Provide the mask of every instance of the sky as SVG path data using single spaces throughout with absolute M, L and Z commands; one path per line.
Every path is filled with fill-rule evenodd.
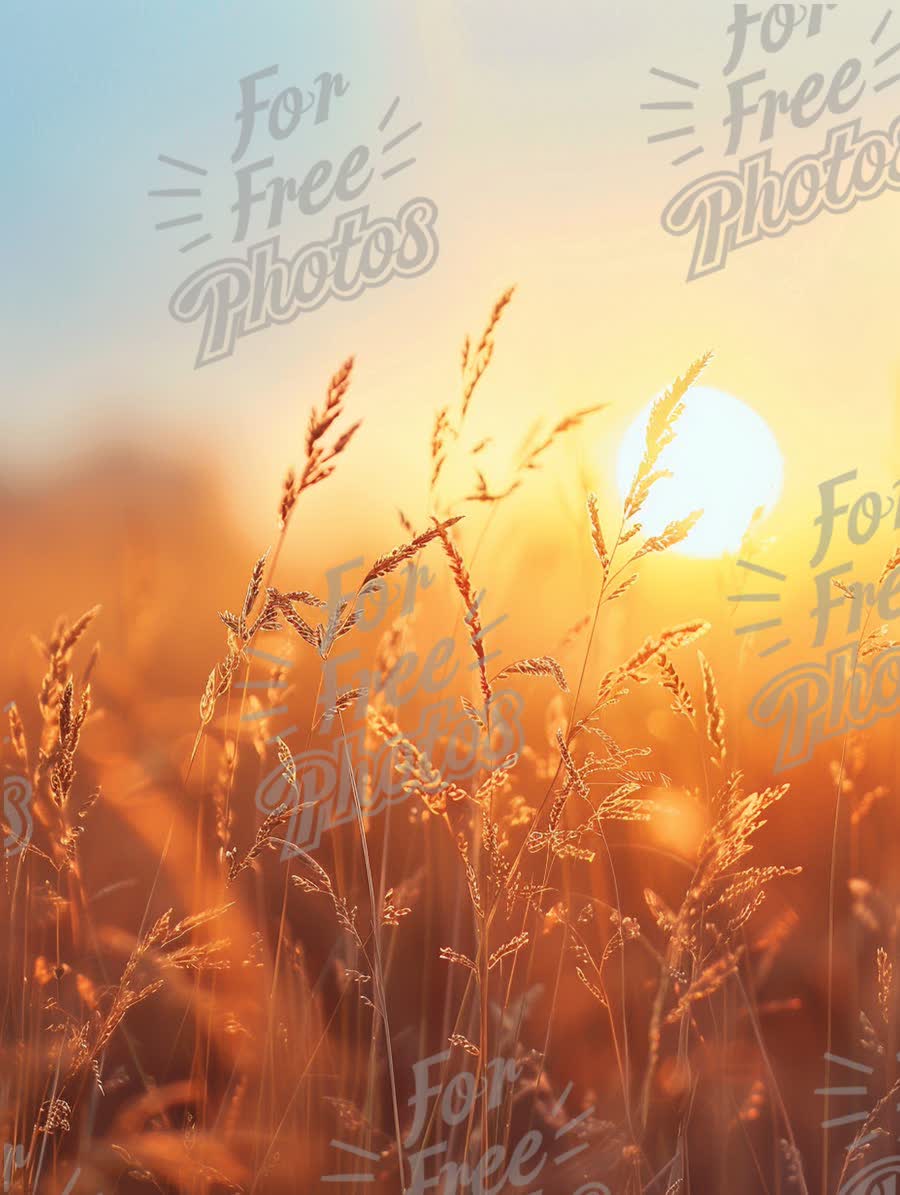
M 810 72 L 822 72 L 826 88 L 842 62 L 858 53 L 868 85 L 859 103 L 843 117 L 827 112 L 803 129 L 782 114 L 768 143 L 758 141 L 759 114 L 750 118 L 739 157 L 770 147 L 776 167 L 822 149 L 828 128 L 859 116 L 864 129 L 888 129 L 900 105 L 900 86 L 887 85 L 900 58 L 874 63 L 900 40 L 900 15 L 882 29 L 885 3 L 844 3 L 820 11 L 821 30 L 797 27 L 782 51 L 766 53 L 754 24 L 741 65 L 726 79 L 731 6 L 700 0 L 670 6 L 643 0 L 533 4 L 296 3 L 195 4 L 96 1 L 88 5 L 6 3 L 3 75 L 7 182 L 0 199 L 5 245 L 2 308 L 7 485 L 35 485 L 49 464 L 63 471 L 99 441 L 132 441 L 161 454 L 195 454 L 226 472 L 235 511 L 251 525 L 269 516 L 283 468 L 299 459 L 307 412 L 342 359 L 356 353 L 355 414 L 365 419 L 365 449 L 356 452 L 352 494 L 377 494 L 387 472 L 413 509 L 424 502 L 426 448 L 436 405 L 458 398 L 458 354 L 464 332 L 478 333 L 497 295 L 516 283 L 480 415 L 484 434 L 507 439 L 590 403 L 611 403 L 577 460 L 596 485 L 612 477 L 623 432 L 652 396 L 706 348 L 715 352 L 708 383 L 745 401 L 768 423 L 784 457 L 784 501 L 812 505 L 819 480 L 858 466 L 882 489 L 895 471 L 897 194 L 892 191 L 734 251 L 721 271 L 687 282 L 692 239 L 664 231 L 660 214 L 676 192 L 708 172 L 736 167 L 724 153 L 728 80 L 757 69 L 793 94 Z M 302 178 L 318 159 L 339 164 L 356 144 L 373 147 L 422 122 L 384 161 L 415 163 L 383 180 L 378 172 L 357 202 L 334 197 L 316 214 L 289 209 L 277 231 L 284 257 L 331 235 L 336 217 L 365 202 L 371 218 L 393 218 L 413 198 L 435 207 L 436 259 L 425 273 L 387 281 L 237 340 L 232 354 L 196 369 L 201 325 L 174 320 L 168 303 L 190 274 L 272 236 L 256 205 L 245 240 L 234 242 L 235 152 L 241 79 L 276 64 L 279 72 L 257 84 L 263 100 L 337 72 L 350 84 L 320 125 L 305 112 L 291 135 L 273 139 L 262 113 L 242 163 L 273 155 L 272 174 Z M 199 200 L 149 196 L 148 191 L 194 185 L 201 178 Z M 200 209 L 198 225 L 155 230 L 155 224 Z M 683 121 L 694 121 L 695 136 L 649 142 Z M 206 169 L 203 178 L 159 161 L 159 154 Z M 705 153 L 676 168 L 671 160 L 702 141 Z M 692 110 L 642 109 L 643 103 L 695 102 Z M 183 254 L 178 246 L 207 231 L 211 240 Z M 651 73 L 652 67 L 700 85 L 692 88 Z M 509 452 L 490 458 L 502 478 Z M 377 127 L 398 97 L 387 133 Z M 741 458 L 740 442 L 715 446 Z

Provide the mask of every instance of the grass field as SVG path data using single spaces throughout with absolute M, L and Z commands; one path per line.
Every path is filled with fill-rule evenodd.
M 29 830 L 8 815 L 3 879 L 0 1119 L 6 1190 L 28 1192 L 544 1191 L 550 1195 L 702 1195 L 834 1191 L 895 1149 L 897 1028 L 896 756 L 890 720 L 831 739 L 804 766 L 775 775 L 775 738 L 749 723 L 747 705 L 763 668 L 733 636 L 727 586 L 687 584 L 675 553 L 701 514 L 677 517 L 655 537 L 641 531 L 642 508 L 662 476 L 686 397 L 710 362 L 699 355 L 656 401 L 635 481 L 620 506 L 582 486 L 576 509 L 548 507 L 538 528 L 527 518 L 529 488 L 572 473 L 571 447 L 603 435 L 604 403 L 554 413 L 542 429 L 510 426 L 508 444 L 481 436 L 478 415 L 491 404 L 492 363 L 516 304 L 511 290 L 495 303 L 483 333 L 465 341 L 453 400 L 435 411 L 432 439 L 408 460 L 427 497 L 421 509 L 395 511 L 389 472 L 379 493 L 353 492 L 355 455 L 377 451 L 352 357 L 335 372 L 323 399 L 303 398 L 304 433 L 270 428 L 293 468 L 258 484 L 273 494 L 271 540 L 249 549 L 220 515 L 216 485 L 206 474 L 115 458 L 77 480 L 53 479 L 28 502 L 10 498 L 7 685 L 6 784 L 30 784 Z M 887 529 L 864 581 L 889 578 L 898 561 Z M 396 533 L 387 543 L 368 528 L 369 508 L 389 512 Z M 867 622 L 857 634 L 864 658 L 890 646 Z M 362 561 L 331 551 L 351 531 Z

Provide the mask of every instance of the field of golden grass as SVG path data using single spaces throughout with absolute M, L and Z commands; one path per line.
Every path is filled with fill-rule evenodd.
M 477 419 L 514 292 L 505 292 L 461 356 L 457 400 L 435 412 L 432 440 L 411 463 L 429 492 L 426 508 L 396 512 L 394 541 L 367 544 L 357 564 L 321 548 L 347 528 L 316 525 L 317 550 L 303 548 L 305 510 L 352 479 L 354 453 L 367 451 L 367 414 L 356 404 L 354 360 L 345 361 L 311 411 L 272 512 L 272 541 L 249 550 L 221 522 L 209 478 L 112 457 L 88 476 L 7 501 L 9 581 L 4 782 L 30 785 L 26 823 L 4 814 L 0 1137 L 9 1192 L 450 1192 L 649 1195 L 834 1192 L 893 1151 L 898 1080 L 893 748 L 890 725 L 835 740 L 808 766 L 773 776 L 771 743 L 749 725 L 734 640 L 664 590 L 666 555 L 689 534 L 695 515 L 646 537 L 640 516 L 706 355 L 692 362 L 655 403 L 640 467 L 621 509 L 586 491 L 577 518 L 577 550 L 545 542 L 543 563 L 513 503 L 537 472 L 558 469 L 560 447 L 602 419 L 602 405 L 564 412 L 513 456 L 502 485 L 487 477 Z M 353 498 L 393 512 L 390 475 L 380 493 Z M 827 1131 L 821 1122 L 863 1112 Z

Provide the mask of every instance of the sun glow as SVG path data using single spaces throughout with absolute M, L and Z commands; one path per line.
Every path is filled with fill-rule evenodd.
M 697 525 L 677 550 L 695 557 L 713 558 L 737 550 L 757 508 L 771 508 L 780 496 L 783 479 L 783 458 L 773 433 L 763 418 L 745 402 L 726 393 L 697 386 L 686 395 L 684 413 L 676 424 L 676 438 L 662 453 L 659 466 L 673 474 L 658 481 L 640 516 L 645 534 L 656 535 L 672 520 L 682 518 L 697 509 L 704 512 Z M 620 495 L 625 496 L 643 455 L 646 427 L 652 406 L 651 402 L 626 430 L 617 456 L 616 479 Z

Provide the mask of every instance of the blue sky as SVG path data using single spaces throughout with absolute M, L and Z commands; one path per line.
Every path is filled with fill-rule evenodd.
M 28 476 L 99 436 L 134 436 L 174 452 L 196 445 L 231 471 L 241 501 L 249 501 L 260 476 L 281 475 L 292 431 L 299 442 L 308 407 L 348 352 L 359 353 L 359 394 L 368 418 L 365 460 L 404 471 L 409 446 L 397 444 L 396 430 L 426 444 L 435 405 L 452 397 L 463 332 L 478 331 L 495 297 L 513 281 L 520 285 L 495 368 L 502 409 L 485 412 L 486 432 L 502 432 L 511 408 L 522 428 L 572 407 L 613 399 L 608 457 L 617 435 L 653 393 L 707 346 L 718 350 L 711 383 L 742 397 L 762 413 L 793 460 L 826 470 L 809 447 L 808 422 L 823 405 L 840 412 L 853 391 L 855 419 L 835 417 L 835 472 L 866 419 L 887 432 L 896 379 L 891 271 L 872 247 L 894 241 L 898 196 L 890 195 L 735 254 L 723 274 L 686 285 L 687 243 L 662 233 L 659 213 L 680 182 L 639 105 L 657 95 L 647 73 L 653 65 L 718 82 L 718 92 L 703 92 L 708 129 L 721 119 L 721 69 L 729 49 L 719 0 L 688 0 L 676 9 L 650 0 L 577 0 L 552 10 L 505 0 L 448 5 L 340 0 L 328 4 L 94 0 L 89 5 L 6 3 L 2 79 L 6 181 L 0 200 L 4 245 L 2 309 L 4 421 L 16 450 L 8 473 Z M 422 120 L 414 168 L 379 185 L 370 197 L 373 213 L 389 215 L 414 194 L 437 203 L 440 257 L 426 277 L 388 285 L 240 341 L 233 359 L 196 371 L 197 327 L 176 324 L 167 311 L 170 296 L 190 270 L 227 253 L 239 78 L 277 62 L 279 85 L 305 85 L 323 71 L 342 72 L 351 88 L 328 125 L 302 128 L 278 149 L 278 168 L 301 175 L 318 156 L 339 157 L 369 137 L 394 95 L 406 121 Z M 162 210 L 146 191 L 174 184 L 157 160 L 160 152 L 208 167 L 203 200 L 217 235 L 206 258 L 179 255 L 180 232 L 154 232 Z M 833 14 L 841 24 L 816 41 L 800 41 L 780 60 L 795 85 L 808 69 L 832 70 L 842 57 L 866 46 L 884 5 L 867 2 Z M 292 253 L 332 227 L 334 210 L 284 226 L 284 249 Z M 819 126 L 778 143 L 780 156 L 820 147 L 824 130 Z M 865 120 L 883 126 L 899 105 L 887 91 Z

